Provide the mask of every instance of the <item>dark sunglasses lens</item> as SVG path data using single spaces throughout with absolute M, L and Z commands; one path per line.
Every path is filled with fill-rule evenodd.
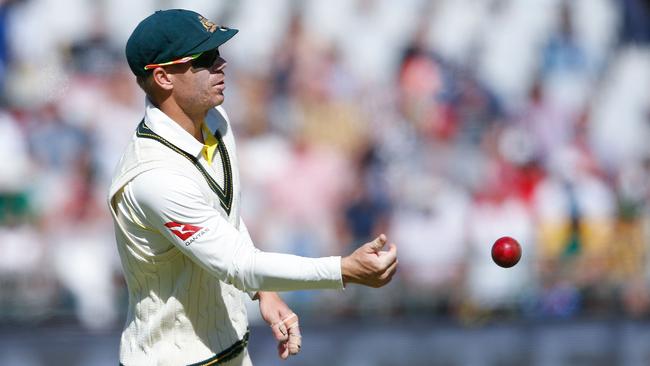
M 215 63 L 216 59 L 220 56 L 219 51 L 215 49 L 210 51 L 203 52 L 199 57 L 191 61 L 192 67 L 197 68 L 210 68 Z

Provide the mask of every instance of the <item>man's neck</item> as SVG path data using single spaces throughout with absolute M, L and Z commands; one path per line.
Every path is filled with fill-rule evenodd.
M 199 142 L 204 143 L 204 141 L 201 127 L 204 121 L 207 111 L 203 113 L 192 115 L 188 113 L 177 104 L 170 101 L 165 101 L 158 106 L 159 109 L 199 141 Z

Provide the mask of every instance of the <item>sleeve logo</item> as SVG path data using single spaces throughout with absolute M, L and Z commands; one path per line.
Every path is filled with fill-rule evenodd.
M 182 224 L 175 222 L 169 222 L 164 225 L 171 230 L 170 231 L 182 240 L 185 241 L 203 229 L 203 227 L 196 226 L 187 224 Z

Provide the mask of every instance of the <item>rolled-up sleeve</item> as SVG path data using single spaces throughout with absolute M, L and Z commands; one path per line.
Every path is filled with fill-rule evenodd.
M 256 249 L 242 221 L 241 230 L 232 225 L 218 209 L 211 206 L 196 182 L 180 173 L 161 169 L 157 169 L 141 174 L 128 184 L 134 211 L 143 215 L 142 220 L 181 250 L 185 255 L 224 282 L 231 284 L 243 291 L 282 291 L 316 289 L 342 289 L 341 258 L 337 256 L 332 257 L 312 258 L 286 254 L 264 252 Z

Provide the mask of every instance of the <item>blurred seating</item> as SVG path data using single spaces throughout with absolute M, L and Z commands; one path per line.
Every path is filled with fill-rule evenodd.
M 229 2 L 191 1 L 193 7 L 215 21 L 242 30 L 221 52 L 228 62 L 225 106 L 236 129 L 243 186 L 243 216 L 256 243 L 262 249 L 314 256 L 341 254 L 385 231 L 400 248 L 400 270 L 395 282 L 379 293 L 350 288 L 342 297 L 325 292 L 288 294 L 286 298 L 308 316 L 429 315 L 471 324 L 500 316 L 540 318 L 573 318 L 583 316 L 649 317 L 650 309 L 650 51 L 648 8 L 641 0 L 544 0 L 532 2 L 456 0 L 424 1 L 304 1 L 277 0 Z M 43 321 L 62 318 L 96 330 L 119 325 L 126 294 L 104 201 L 112 170 L 141 116 L 144 99 L 125 63 L 122 47 L 135 24 L 159 6 L 190 6 L 178 1 L 107 2 L 3 1 L 0 8 L 0 152 L 4 158 L 0 186 L 0 321 Z M 525 248 L 521 264 L 507 271 L 496 267 L 489 258 L 492 241 L 503 235 L 515 236 Z

